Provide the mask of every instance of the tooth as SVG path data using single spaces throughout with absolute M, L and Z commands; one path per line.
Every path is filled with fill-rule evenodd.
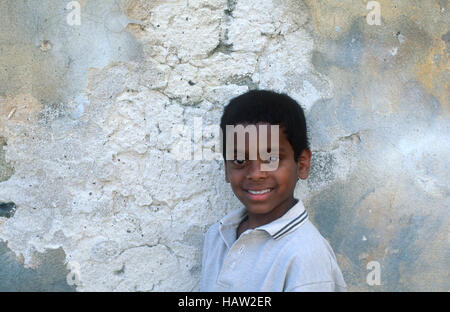
M 271 189 L 265 189 L 267 190 L 257 191 L 253 191 L 249 190 L 250 193 L 253 194 L 263 194 L 271 191 L 269 190 Z

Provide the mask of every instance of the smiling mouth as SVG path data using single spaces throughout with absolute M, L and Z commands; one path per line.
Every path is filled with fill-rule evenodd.
M 273 190 L 273 188 L 266 188 L 268 189 L 256 190 L 245 190 L 246 193 L 248 198 L 253 201 L 262 201 L 267 199 L 270 195 Z
M 245 190 L 249 193 L 253 195 L 260 195 L 268 193 L 273 190 L 271 188 L 267 188 L 267 189 L 257 191 L 255 190 Z

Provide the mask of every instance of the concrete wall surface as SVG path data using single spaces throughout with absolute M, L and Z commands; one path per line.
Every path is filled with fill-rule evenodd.
M 209 226 L 240 205 L 225 179 L 222 159 L 175 160 L 173 150 L 182 135 L 174 136 L 172 130 L 184 124 L 188 152 L 200 143 L 209 153 L 215 152 L 213 135 L 196 136 L 193 129 L 218 125 L 223 107 L 229 99 L 250 89 L 271 89 L 289 94 L 305 108 L 313 155 L 311 177 L 298 183 L 295 195 L 303 200 L 313 222 L 332 245 L 350 291 L 449 291 L 449 207 L 450 111 L 449 96 L 450 8 L 447 0 L 184 0 L 0 0 L 0 290 L 82 291 L 198 291 L 204 233 Z

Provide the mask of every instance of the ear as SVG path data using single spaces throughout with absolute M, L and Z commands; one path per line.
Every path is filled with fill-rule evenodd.
M 308 177 L 310 170 L 310 166 L 312 154 L 309 148 L 303 150 L 298 159 L 297 166 L 297 173 L 299 178 L 304 180 Z

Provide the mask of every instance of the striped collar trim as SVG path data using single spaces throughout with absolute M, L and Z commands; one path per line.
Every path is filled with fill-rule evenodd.
M 294 231 L 307 221 L 308 215 L 301 200 L 296 198 L 297 203 L 287 211 L 284 215 L 277 219 L 265 225 L 255 228 L 260 230 L 264 230 L 270 234 L 274 239 L 278 239 L 285 235 Z
M 256 228 L 254 230 L 261 230 L 265 231 L 271 235 L 274 239 L 278 239 L 285 235 L 294 231 L 297 229 L 308 220 L 308 215 L 301 200 L 296 198 L 297 203 L 287 211 L 284 215 L 277 219 L 269 223 Z M 220 222 L 221 225 L 226 227 L 229 226 L 238 228 L 237 227 L 239 224 L 247 215 L 245 207 L 243 207 L 224 217 Z

